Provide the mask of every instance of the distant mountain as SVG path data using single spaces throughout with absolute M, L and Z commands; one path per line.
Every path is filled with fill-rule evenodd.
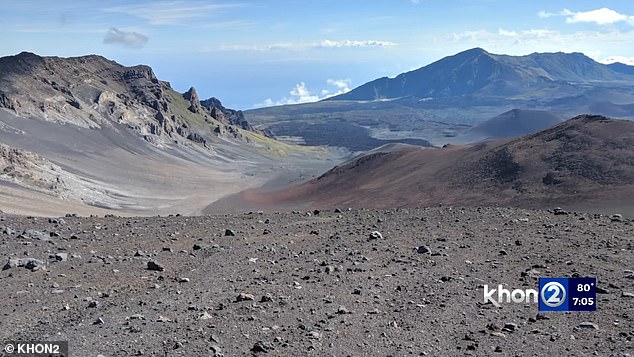
M 631 75 L 634 75 L 634 66 L 627 65 L 622 63 L 616 62 L 617 63 L 608 64 L 607 66 L 612 70 L 615 72 Z
M 513 137 L 524 135 L 536 132 L 557 124 L 563 121 L 559 117 L 549 112 L 545 111 L 527 110 L 513 109 L 476 125 L 469 130 L 469 133 L 481 136 L 488 139 L 496 138 Z
M 419 69 L 401 74 L 393 78 L 383 77 L 360 86 L 347 93 L 327 99 L 331 100 L 365 100 L 390 99 L 407 97 L 422 98 L 441 98 L 474 95 L 493 97 L 505 97 L 514 96 L 555 84 L 561 85 L 605 81 L 612 82 L 626 79 L 621 74 L 613 70 L 608 66 L 599 63 L 580 53 L 536 53 L 525 56 L 513 56 L 492 54 L 480 48 L 474 48 L 442 59 Z
M 364 84 L 347 93 L 314 103 L 257 109 L 245 112 L 246 118 L 258 128 L 276 128 L 276 135 L 291 135 L 306 143 L 322 139 L 323 131 L 303 132 L 300 128 L 310 125 L 330 126 L 334 123 L 344 122 L 351 128 L 360 127 L 376 139 L 396 141 L 406 139 L 426 140 L 438 147 L 450 142 L 459 143 L 473 142 L 485 138 L 528 133 L 530 130 L 544 128 L 537 122 L 535 127 L 521 127 L 529 121 L 498 118 L 485 127 L 469 129 L 504 112 L 519 108 L 548 112 L 562 118 L 586 114 L 606 115 L 627 119 L 634 119 L 634 75 L 631 67 L 617 64 L 607 65 L 599 63 L 580 53 L 535 53 L 524 56 L 515 56 L 492 54 L 480 48 L 474 48 L 439 60 L 426 66 L 391 78 L 383 77 Z M 344 146 L 345 141 L 340 140 L 329 145 Z M 476 135 L 475 130 L 485 130 L 487 135 Z M 490 131 L 497 128 L 500 132 Z
M 242 199 L 249 203 L 287 207 L 308 202 L 317 208 L 338 207 L 409 207 L 432 206 L 440 204 L 461 206 L 485 205 L 504 206 L 551 207 L 558 205 L 573 207 L 615 207 L 619 205 L 634 214 L 634 122 L 610 119 L 599 116 L 579 116 L 540 132 L 511 140 L 501 140 L 466 146 L 449 146 L 437 149 L 409 147 L 398 150 L 377 151 L 336 167 L 314 180 L 277 192 L 260 192 L 252 190 L 242 194 Z
M 589 111 L 592 112 L 604 113 L 606 115 L 617 118 L 634 119 L 634 103 L 626 104 L 616 104 L 609 101 L 597 101 L 592 103 L 589 107 Z

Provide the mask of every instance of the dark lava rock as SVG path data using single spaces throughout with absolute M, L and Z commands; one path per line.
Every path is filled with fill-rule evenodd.
M 230 229 L 226 229 L 224 235 L 227 236 L 234 236 L 237 234 L 232 230 Z
M 22 261 L 24 261 L 24 267 L 30 270 L 34 271 L 44 267 L 44 262 L 40 260 L 33 258 L 28 258 Z
M 431 255 L 432 253 L 432 252 L 431 248 L 425 245 L 421 245 L 416 248 L 417 253 L 422 254 L 427 254 Z
M 99 302 L 95 300 L 91 301 L 90 301 L 88 305 L 89 308 L 95 308 L 99 307 Z
M 44 267 L 46 265 L 43 261 L 33 258 L 22 258 L 24 259 L 16 258 L 12 258 L 6 263 L 2 270 L 6 270 L 17 267 L 23 267 L 32 271 L 38 270 Z
M 259 353 L 267 353 L 275 349 L 272 343 L 269 342 L 259 341 L 255 343 L 251 349 L 252 352 Z
M 163 266 L 154 261 L 149 261 L 147 264 L 147 270 L 154 271 L 164 271 L 165 269 Z
M 255 296 L 253 294 L 247 293 L 240 293 L 236 298 L 236 302 L 247 301 L 251 301 L 255 300 Z

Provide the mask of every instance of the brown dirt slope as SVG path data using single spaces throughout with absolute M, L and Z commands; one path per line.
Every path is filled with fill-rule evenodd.
M 355 207 L 402 207 L 431 206 L 440 204 L 459 205 L 480 205 L 540 207 L 555 205 L 574 207 L 616 207 L 634 214 L 634 122 L 610 119 L 599 116 L 579 116 L 546 130 L 510 141 L 497 141 L 468 146 L 448 146 L 442 149 L 408 148 L 399 151 L 373 153 L 334 168 L 317 179 L 277 192 L 246 191 L 242 195 L 242 200 L 252 204 L 287 206 L 309 203 L 316 207 L 350 206 Z

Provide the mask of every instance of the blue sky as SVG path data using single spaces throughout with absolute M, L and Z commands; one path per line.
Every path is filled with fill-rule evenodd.
M 194 85 L 202 98 L 216 96 L 228 106 L 244 110 L 259 106 L 312 101 L 348 90 L 378 77 L 396 75 L 428 64 L 443 57 L 474 47 L 482 47 L 490 52 L 520 55 L 535 52 L 582 52 L 599 61 L 620 61 L 634 64 L 634 1 L 527 1 L 477 0 L 305 1 L 282 0 L 270 1 L 187 1 L 183 0 L 155 1 L 64 1 L 2 1 L 0 56 L 29 51 L 42 55 L 70 56 L 99 54 L 126 65 L 147 64 L 153 67 L 159 78 L 170 82 L 174 88 L 182 92 Z

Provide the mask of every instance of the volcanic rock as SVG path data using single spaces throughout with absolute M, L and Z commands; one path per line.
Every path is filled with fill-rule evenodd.
M 154 271 L 163 271 L 165 270 L 164 266 L 163 266 L 158 263 L 154 261 L 149 261 L 147 264 L 147 270 Z

